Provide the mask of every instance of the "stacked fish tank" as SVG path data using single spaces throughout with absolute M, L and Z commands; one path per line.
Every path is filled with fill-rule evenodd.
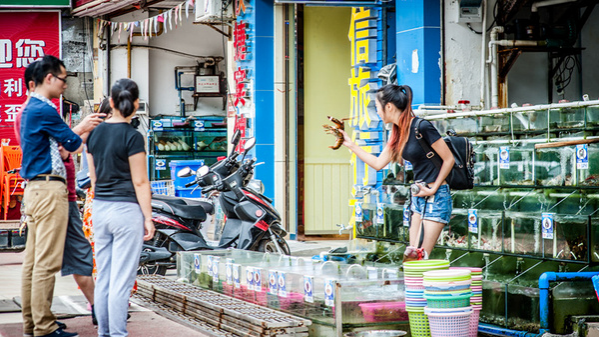
M 451 130 L 470 139 L 475 149 L 474 179 L 475 189 L 453 192 L 453 213 L 449 224 L 444 227 L 431 258 L 447 258 L 453 266 L 484 267 L 484 298 L 480 321 L 515 330 L 538 333 L 540 327 L 538 278 L 545 272 L 599 271 L 599 192 L 599 145 L 591 139 L 599 138 L 599 106 L 596 101 L 573 104 L 558 104 L 491 111 L 479 111 L 466 116 L 427 116 L 441 133 Z M 360 201 L 362 220 L 369 219 L 369 225 L 356 221 L 357 238 L 407 245 L 409 241 L 409 186 L 414 182 L 410 164 L 405 166 L 391 165 L 385 173 L 379 201 L 372 201 L 372 192 Z M 556 333 L 568 333 L 572 330 L 567 323 L 571 315 L 599 313 L 599 304 L 590 282 L 573 282 L 551 283 L 550 331 Z M 382 209 L 383 220 L 380 224 L 375 215 Z M 551 145 L 547 144 L 570 141 Z
M 193 252 L 178 252 L 177 271 L 179 280 L 188 283 L 260 305 L 287 312 L 291 314 L 309 319 L 313 322 L 311 336 L 342 336 L 343 331 L 380 328 L 407 328 L 408 317 L 405 308 L 405 301 L 403 275 L 397 266 L 375 263 L 363 264 L 343 264 L 331 261 L 321 262 L 310 259 L 231 249 Z

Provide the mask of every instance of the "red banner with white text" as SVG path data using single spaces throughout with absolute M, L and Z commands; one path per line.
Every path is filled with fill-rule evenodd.
M 60 12 L 56 11 L 42 12 L 24 12 L 12 11 L 10 12 L 0 12 L 0 71 L 0 139 L 12 139 L 10 145 L 15 145 L 13 128 L 16 114 L 26 98 L 26 85 L 23 78 L 24 71 L 28 64 L 47 55 L 61 56 L 61 43 Z

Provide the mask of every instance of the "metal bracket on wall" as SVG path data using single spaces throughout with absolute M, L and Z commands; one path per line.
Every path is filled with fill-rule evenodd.
M 228 31 L 228 33 L 224 31 L 214 24 L 210 23 L 198 22 L 194 22 L 194 24 L 205 25 L 213 29 L 221 34 L 225 36 L 230 40 L 232 36 L 231 35 L 231 31 L 232 27 L 230 23 L 223 23 L 223 25 L 227 27 Z

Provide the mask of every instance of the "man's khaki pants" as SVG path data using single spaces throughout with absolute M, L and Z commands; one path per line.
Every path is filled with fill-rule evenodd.
M 55 283 L 55 274 L 61 269 L 68 219 L 68 193 L 66 185 L 59 181 L 29 181 L 24 193 L 25 213 L 27 217 L 27 240 L 22 272 L 22 310 L 24 326 L 24 333 L 33 333 L 35 337 L 53 333 L 58 327 L 55 322 L 56 318 L 51 311 L 51 307 Z

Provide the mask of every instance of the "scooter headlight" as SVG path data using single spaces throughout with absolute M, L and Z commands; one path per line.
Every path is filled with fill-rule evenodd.
M 253 190 L 257 191 L 261 194 L 265 193 L 264 192 L 264 185 L 261 180 L 253 179 L 248 183 L 248 187 L 252 189 Z

